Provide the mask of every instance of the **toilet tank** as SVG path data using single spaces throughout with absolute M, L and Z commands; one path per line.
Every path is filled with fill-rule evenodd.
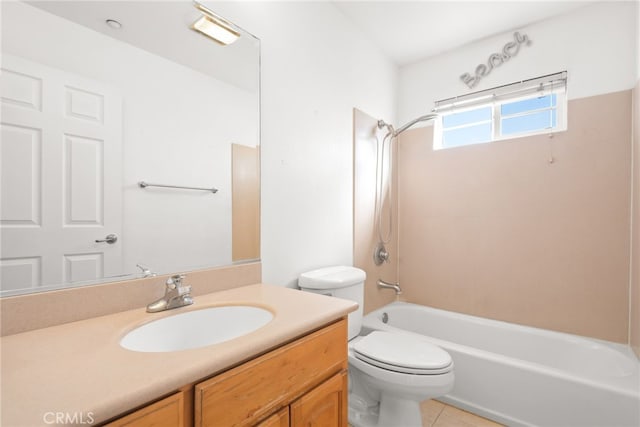
M 363 312 L 364 284 L 366 273 L 362 270 L 354 267 L 344 266 L 336 266 L 318 269 L 299 275 L 298 285 L 304 291 L 312 292 L 357 302 L 358 304 L 358 309 L 348 315 L 348 338 L 351 339 L 358 335 L 361 328 Z

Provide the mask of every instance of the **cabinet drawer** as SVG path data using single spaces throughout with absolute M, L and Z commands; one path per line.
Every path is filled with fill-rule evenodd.
M 183 392 L 178 392 L 166 398 L 145 407 L 139 410 L 106 425 L 105 427 L 176 427 L 185 425 L 184 416 L 184 396 Z
M 195 426 L 240 426 L 251 425 L 289 403 L 306 391 L 316 386 L 336 373 L 346 369 L 347 365 L 347 329 L 346 318 L 342 320 L 215 377 L 196 385 L 195 390 Z

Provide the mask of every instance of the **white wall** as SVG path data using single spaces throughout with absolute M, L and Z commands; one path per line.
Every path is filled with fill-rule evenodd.
M 333 264 L 353 264 L 352 194 L 353 184 L 352 108 L 356 107 L 374 116 L 390 120 L 394 119 L 396 68 L 352 26 L 334 6 L 327 2 L 227 2 L 213 3 L 209 6 L 262 39 L 262 136 L 261 140 L 262 172 L 262 240 L 263 282 L 291 286 L 296 284 L 298 274 L 310 269 Z
M 474 88 L 470 89 L 458 78 L 464 73 L 474 74 L 476 66 L 487 61 L 490 54 L 500 51 L 505 44 L 513 39 L 512 32 L 505 33 L 482 40 L 401 69 L 399 76 L 399 122 L 403 123 L 431 110 L 435 101 L 493 87 L 564 70 L 568 71 L 568 95 L 572 99 L 628 89 L 634 86 L 636 79 L 634 70 L 638 55 L 635 49 L 636 5 L 632 2 L 605 2 L 594 4 L 557 17 L 514 30 L 527 34 L 532 41 L 531 46 L 522 46 L 517 56 L 495 69 Z
M 190 69 L 19 2 L 8 2 L 3 5 L 3 51 L 105 83 L 118 89 L 123 95 L 123 226 L 120 241 L 123 246 L 123 267 L 126 272 L 137 271 L 135 263 L 144 263 L 155 271 L 168 272 L 204 265 L 225 265 L 231 263 L 231 143 L 256 145 L 257 109 L 254 95 Z M 142 180 L 161 183 L 219 187 L 218 194 L 139 189 L 137 182 Z M 187 254 L 187 258 L 176 255 Z

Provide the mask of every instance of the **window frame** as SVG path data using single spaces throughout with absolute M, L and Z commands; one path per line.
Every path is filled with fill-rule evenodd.
M 568 100 L 565 79 L 565 84 L 556 86 L 546 87 L 538 91 L 517 95 L 517 90 L 512 96 L 507 92 L 497 97 L 495 95 L 483 102 L 474 102 L 473 94 L 469 94 L 470 105 L 466 107 L 455 107 L 455 100 L 450 107 L 441 109 L 437 119 L 434 123 L 433 149 L 438 150 L 456 148 L 514 139 L 529 136 L 567 131 L 567 106 Z M 556 126 L 540 129 L 523 131 L 506 135 L 502 135 L 502 121 L 507 118 L 529 115 L 548 110 L 556 110 Z M 491 130 L 490 139 L 482 142 L 471 142 L 467 144 L 448 146 L 443 145 L 443 136 L 446 131 L 465 128 L 488 123 L 491 122 Z M 556 105 L 548 107 L 528 110 L 510 115 L 502 115 L 501 110 L 502 105 L 552 95 L 556 94 Z M 481 109 L 491 106 L 491 120 L 483 120 L 445 128 L 443 124 L 444 117 L 454 114 Z M 481 91 L 479 94 L 484 94 L 489 91 Z

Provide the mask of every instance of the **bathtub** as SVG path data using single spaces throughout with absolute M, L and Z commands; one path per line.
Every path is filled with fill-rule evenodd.
M 640 426 L 640 385 L 639 362 L 628 347 L 618 344 L 455 313 L 409 303 L 395 302 L 366 315 L 363 321 L 363 334 L 377 329 L 416 335 L 445 349 L 454 359 L 456 381 L 453 391 L 439 400 L 510 426 L 607 427 Z

